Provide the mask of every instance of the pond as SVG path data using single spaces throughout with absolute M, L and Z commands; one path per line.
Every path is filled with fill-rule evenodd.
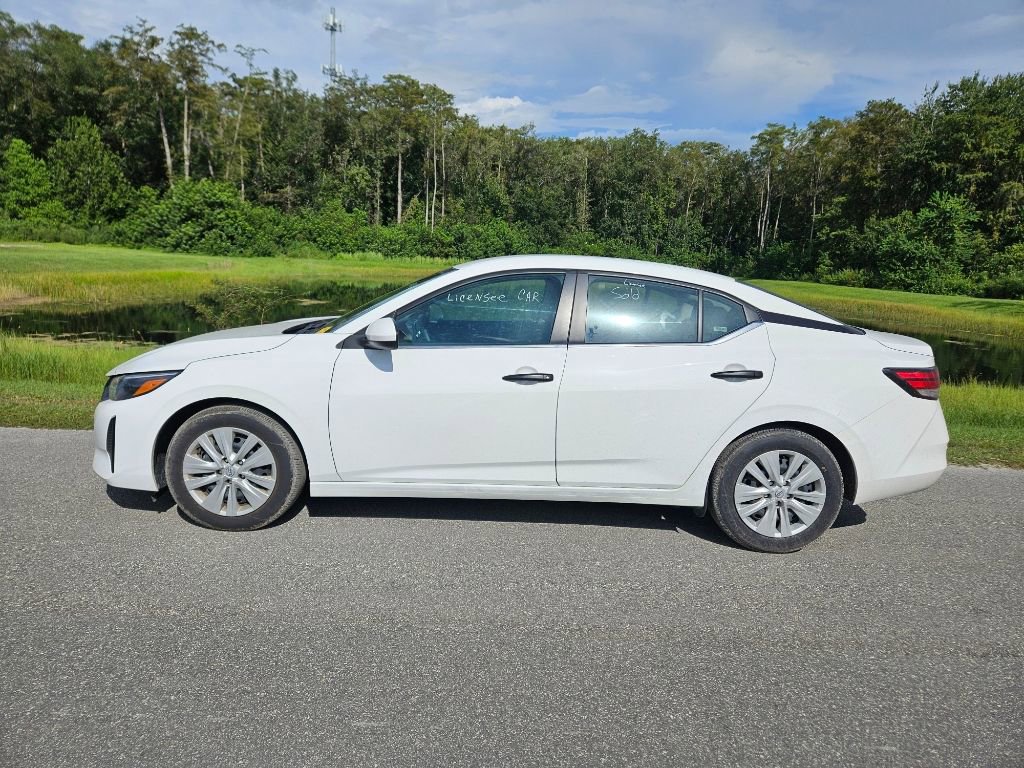
M 0 312 L 0 329 L 22 335 L 43 335 L 69 339 L 105 339 L 142 341 L 163 344 L 215 329 L 214 324 L 194 307 L 183 302 L 157 305 L 129 306 L 70 312 L 63 311 L 59 305 Z M 931 345 L 944 380 L 952 382 L 974 379 L 1024 387 L 1024 345 L 992 337 L 960 338 L 914 331 L 906 334 L 922 339 Z M 393 285 L 365 286 L 346 284 L 325 284 L 311 288 L 307 286 L 289 293 L 293 298 L 273 301 L 263 308 L 251 308 L 250 313 L 231 325 L 259 323 L 261 312 L 264 323 L 288 319 L 341 314 L 369 302 L 393 289 Z M 899 329 L 880 327 L 876 329 L 900 333 Z M 865 325 L 861 320 L 853 324 Z
M 931 346 L 943 381 L 958 382 L 973 380 L 992 382 L 1014 386 L 1024 386 L 1024 343 L 996 340 L 991 337 L 984 337 L 972 340 L 965 338 L 952 338 L 947 335 L 930 333 L 901 331 L 889 328 L 878 327 L 877 330 L 908 335 L 926 342 Z M 855 325 L 867 328 L 872 327 L 858 320 Z
M 72 340 L 106 339 L 164 344 L 213 330 L 217 327 L 193 305 L 178 302 L 164 304 L 109 307 L 70 312 L 64 310 L 58 305 L 17 310 L 0 311 L 0 329 L 20 335 L 43 335 Z M 326 285 L 304 290 L 297 297 L 273 302 L 264 307 L 250 307 L 233 325 L 267 323 L 290 319 L 344 314 L 396 288 L 392 285 L 368 286 L 347 285 Z M 194 303 L 217 311 L 216 303 L 208 298 Z

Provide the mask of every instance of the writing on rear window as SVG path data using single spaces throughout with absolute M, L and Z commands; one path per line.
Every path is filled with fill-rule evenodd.
M 610 288 L 610 293 L 617 299 L 625 301 L 639 301 L 642 297 L 642 290 L 646 285 L 641 282 L 623 280 L 621 285 L 615 285 Z

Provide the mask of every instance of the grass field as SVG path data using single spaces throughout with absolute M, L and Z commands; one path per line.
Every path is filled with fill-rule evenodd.
M 375 254 L 360 254 L 332 259 L 234 258 L 160 252 L 101 246 L 78 246 L 59 244 L 16 243 L 0 245 L 0 309 L 59 302 L 67 312 L 105 306 L 189 301 L 209 292 L 217 280 L 264 284 L 312 284 L 332 282 L 372 285 L 410 282 L 442 269 L 449 264 L 433 260 L 390 260 Z
M 753 284 L 810 307 L 850 322 L 858 321 L 891 331 L 911 334 L 937 332 L 960 336 L 980 335 L 1010 341 L 1024 341 L 1024 301 L 921 294 L 875 289 L 834 286 L 803 282 L 752 280 Z
M 0 334 L 0 426 L 86 429 L 91 427 L 91 417 L 108 370 L 152 347 L 111 342 L 76 343 L 14 337 Z M 965 464 L 982 463 L 1024 468 L 1024 393 L 1024 389 L 974 383 L 943 386 L 941 398 L 951 434 L 950 461 Z

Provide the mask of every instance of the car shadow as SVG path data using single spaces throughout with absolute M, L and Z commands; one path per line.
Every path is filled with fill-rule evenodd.
M 835 523 L 834 521 L 832 528 L 840 528 L 861 525 L 867 521 L 867 516 L 864 510 L 859 506 L 845 500 Z
M 505 523 L 531 523 L 629 528 L 669 531 L 688 534 L 707 541 L 731 548 L 738 548 L 700 508 L 657 505 L 631 505 L 589 502 L 400 498 L 311 498 L 306 492 L 302 495 L 290 511 L 263 530 L 273 529 L 288 522 L 306 510 L 311 518 L 352 518 L 469 521 Z M 107 496 L 122 509 L 161 513 L 175 509 L 175 502 L 166 490 L 156 493 L 107 487 Z M 868 517 L 860 506 L 845 501 L 832 528 L 842 528 L 864 524 Z M 177 509 L 178 516 L 191 525 L 198 525 Z
M 159 492 L 153 492 L 116 488 L 107 486 L 106 493 L 109 499 L 122 508 L 139 511 L 162 513 L 174 509 L 175 503 L 173 499 L 165 489 Z
M 310 517 L 360 518 L 467 521 L 505 523 L 534 523 L 564 525 L 595 526 L 660 530 L 685 533 L 728 547 L 737 546 L 723 534 L 709 517 L 700 517 L 701 508 L 649 505 L 630 505 L 592 502 L 397 498 L 308 498 L 306 504 Z

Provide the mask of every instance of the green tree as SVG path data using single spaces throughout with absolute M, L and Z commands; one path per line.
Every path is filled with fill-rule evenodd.
M 181 135 L 183 176 L 186 181 L 190 179 L 193 153 L 192 144 L 197 124 L 201 123 L 204 113 L 214 112 L 214 91 L 208 81 L 209 71 L 224 71 L 214 60 L 215 54 L 225 50 L 225 46 L 215 41 L 206 33 L 190 25 L 178 25 L 168 44 L 167 60 L 175 79 L 176 86 L 182 100 L 182 112 Z
M 404 200 L 403 185 L 406 172 L 403 168 L 403 160 L 407 152 L 413 148 L 425 125 L 424 110 L 426 99 L 422 86 L 413 78 L 403 75 L 390 74 L 385 76 L 384 81 L 379 87 L 383 114 L 395 161 L 396 191 L 395 195 L 396 205 L 395 223 L 402 223 Z
M 97 127 L 85 117 L 69 119 L 60 137 L 53 145 L 47 155 L 47 164 L 55 196 L 82 221 L 89 223 L 111 221 L 123 214 L 128 206 L 131 190 L 123 175 L 118 158 L 104 144 Z
M 113 68 L 104 95 L 110 110 L 110 128 L 117 138 L 129 168 L 129 175 L 136 184 L 155 184 L 162 180 L 169 184 L 174 183 L 174 158 L 172 147 L 173 120 L 169 110 L 173 109 L 173 76 L 169 65 L 161 54 L 162 38 L 154 33 L 154 28 L 141 18 L 136 24 L 125 27 L 121 34 L 109 40 Z M 162 166 L 162 177 L 158 170 Z
M 12 218 L 24 218 L 30 210 L 52 199 L 52 190 L 45 162 L 41 159 L 34 157 L 28 144 L 20 139 L 13 139 L 4 153 L 0 170 L 0 209 Z
M 969 292 L 971 287 L 966 276 L 976 269 L 984 267 L 988 260 L 987 244 L 977 227 L 978 213 L 966 198 L 936 192 L 920 212 L 901 211 L 897 216 L 871 223 L 867 229 L 878 251 L 877 261 L 879 274 L 885 286 L 903 290 L 936 293 Z

